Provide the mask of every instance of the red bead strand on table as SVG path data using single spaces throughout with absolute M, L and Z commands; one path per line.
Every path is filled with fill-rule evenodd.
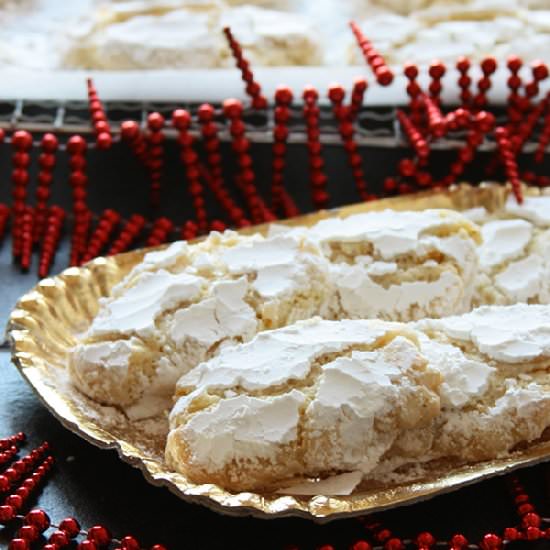
M 241 101 L 234 99 L 226 99 L 223 103 L 223 110 L 224 114 L 229 121 L 229 129 L 232 139 L 232 148 L 237 157 L 239 166 L 238 173 L 236 180 L 237 185 L 243 194 L 253 223 L 262 223 L 268 221 L 274 221 L 275 217 L 265 204 L 263 200 L 259 195 L 256 186 L 255 179 L 255 175 L 252 164 L 252 158 L 249 153 L 250 143 L 245 134 L 245 125 L 242 119 L 243 107 Z
M 30 267 L 32 257 L 33 239 L 33 229 L 35 221 L 34 209 L 27 205 L 21 219 L 20 237 L 21 239 L 21 251 L 20 264 L 22 270 L 27 271 Z
M 474 98 L 473 103 L 476 110 L 483 109 L 487 104 L 487 93 L 492 84 L 491 77 L 495 72 L 497 68 L 497 60 L 493 57 L 486 57 L 480 64 L 483 75 L 478 81 L 477 84 L 478 92 Z
M 223 174 L 218 125 L 214 118 L 215 111 L 212 106 L 203 107 L 202 114 L 199 118 L 200 126 L 207 157 L 208 171 L 198 160 L 188 163 L 187 174 L 188 181 L 194 180 L 201 181 L 195 178 L 197 172 L 205 182 L 233 225 L 237 227 L 243 227 L 250 224 L 244 216 L 243 210 L 234 202 L 225 185 Z M 180 131 L 178 140 L 182 148 L 194 151 L 195 138 L 189 132 L 189 127 L 191 123 L 191 116 L 188 111 L 181 109 L 173 111 L 172 124 Z M 210 227 L 219 226 L 221 220 L 213 220 Z M 195 159 L 193 155 L 187 155 L 187 159 Z
M 56 154 L 58 147 L 58 141 L 56 136 L 51 133 L 46 133 L 42 138 L 40 146 L 41 148 L 41 153 L 38 160 L 39 164 L 38 181 L 36 191 L 35 222 L 33 229 L 33 240 L 36 244 L 43 236 L 48 213 L 48 203 L 51 193 L 51 188 L 53 180 L 53 173 L 56 163 Z
M 86 250 L 82 257 L 81 263 L 85 263 L 98 256 L 109 241 L 111 235 L 119 223 L 120 221 L 120 214 L 114 210 L 110 209 L 105 209 L 101 215 L 96 228 L 91 236 Z
M 187 188 L 192 199 L 194 209 L 197 229 L 191 238 L 195 237 L 197 232 L 205 233 L 208 228 L 208 216 L 206 209 L 204 198 L 204 190 L 200 179 L 199 158 L 193 146 L 195 139 L 189 132 L 189 126 L 191 123 L 191 115 L 183 109 L 178 109 L 172 113 L 172 122 L 179 132 L 179 136 L 178 141 L 181 148 L 180 159 L 185 168 L 185 174 L 187 181 Z M 188 223 L 186 229 L 187 237 L 182 237 L 186 239 L 193 233 L 193 226 Z
M 543 61 L 538 60 L 531 62 L 532 80 L 526 84 L 524 89 L 525 93 L 524 97 L 527 101 L 523 104 L 528 108 L 530 105 L 530 103 L 533 98 L 538 95 L 539 91 L 539 86 L 540 82 L 544 81 L 549 75 L 549 71 L 547 65 Z
M 544 155 L 547 147 L 550 142 L 550 110 L 547 110 L 546 114 L 543 120 L 542 128 L 540 132 L 537 148 L 534 154 L 534 159 L 535 163 L 540 164 L 544 159 Z M 1 238 L 1 231 L 0 233 L 0 240 Z
M 284 187 L 284 171 L 286 164 L 287 141 L 289 133 L 288 124 L 291 115 L 290 108 L 293 98 L 292 90 L 287 86 L 279 86 L 275 92 L 274 127 L 273 127 L 272 166 L 271 196 L 273 212 L 281 212 L 284 218 L 292 217 L 298 215 L 299 211 L 295 203 L 286 191 Z
M 108 256 L 120 253 L 128 250 L 138 237 L 145 226 L 146 222 L 146 218 L 138 214 L 133 214 L 121 229 L 119 234 L 109 249 L 107 253 Z
M 508 130 L 504 127 L 498 127 L 495 131 L 495 136 L 499 152 L 503 162 L 506 176 L 512 187 L 513 193 L 520 205 L 523 201 L 521 186 L 521 181 L 520 183 L 516 157 L 509 136 Z
M 313 205 L 317 209 L 327 208 L 330 198 L 326 190 L 327 181 L 327 177 L 324 171 L 324 160 L 322 156 L 322 146 L 320 140 L 319 120 L 320 110 L 317 104 L 318 96 L 317 90 L 312 86 L 305 86 L 303 93 L 303 101 L 304 99 L 303 113 L 306 125 L 307 139 L 307 144 L 309 156 L 310 174 L 310 181 Z
M 457 83 L 460 90 L 460 100 L 462 107 L 468 107 L 472 100 L 472 93 L 470 89 L 472 80 L 468 73 L 471 67 L 471 64 L 469 59 L 465 57 L 460 57 L 456 63 L 456 68 L 460 75 Z
M 146 136 L 147 150 L 147 164 L 150 174 L 151 183 L 150 198 L 151 205 L 153 209 L 158 209 L 160 205 L 161 189 L 161 183 L 164 161 L 164 149 L 163 145 L 165 136 L 163 130 L 165 119 L 159 112 L 153 112 L 148 115 L 147 120 L 148 131 Z
M 407 93 L 410 99 L 409 104 L 410 117 L 412 122 L 417 129 L 421 130 L 423 105 L 422 96 L 422 91 L 417 80 L 419 72 L 417 65 L 408 62 L 404 67 L 404 74 L 408 80 L 406 88 Z
M 383 57 L 375 48 L 368 38 L 364 36 L 358 25 L 354 22 L 350 21 L 349 25 L 366 62 L 371 68 L 375 76 L 378 83 L 383 86 L 387 86 L 391 84 L 394 77 L 393 73 L 386 63 Z
M 29 152 L 33 144 L 32 136 L 28 131 L 19 130 L 14 133 L 11 140 L 12 144 L 13 152 L 12 158 L 13 168 L 11 175 L 13 185 L 13 189 L 12 193 L 13 197 L 12 210 L 13 214 L 12 231 L 12 254 L 15 259 L 20 259 L 22 249 L 21 232 L 21 226 L 22 218 L 25 212 L 27 195 L 27 188 L 29 181 L 29 174 L 28 170 L 30 163 L 30 156 Z
M 50 207 L 44 236 L 42 240 L 42 244 L 40 256 L 38 273 L 40 277 L 46 277 L 52 264 L 59 245 L 65 217 L 65 211 L 60 207 L 55 205 Z
M 71 238 L 71 247 L 69 263 L 70 266 L 76 266 L 81 264 L 81 257 L 85 250 L 92 223 L 92 212 L 86 211 L 74 219 Z
M 72 188 L 73 202 L 73 234 L 71 243 L 70 260 L 70 266 L 79 265 L 80 259 L 84 251 L 85 241 L 80 237 L 85 231 L 89 223 L 89 218 L 90 214 L 87 204 L 87 193 L 86 189 L 88 181 L 85 171 L 86 167 L 86 160 L 85 155 L 87 148 L 87 142 L 81 135 L 75 135 L 70 137 L 67 143 L 67 150 L 69 157 L 69 163 L 70 169 L 69 182 Z
M 244 57 L 242 49 L 240 45 L 233 35 L 229 27 L 225 27 L 223 30 L 235 61 L 236 65 L 241 72 L 242 79 L 246 85 L 246 93 L 250 96 L 253 109 L 265 109 L 267 106 L 267 100 L 262 93 L 260 84 L 255 81 L 253 73 L 250 67 L 248 60 Z
M 146 143 L 142 132 L 138 123 L 134 121 L 129 120 L 121 123 L 120 130 L 121 139 L 128 144 L 134 154 L 143 165 L 146 165 L 148 156 Z
M 349 109 L 349 118 L 354 121 L 363 104 L 365 94 L 368 88 L 368 82 L 365 78 L 361 77 L 356 77 L 354 81 L 352 89 L 350 102 Z
M 406 136 L 418 159 L 419 164 L 425 164 L 430 153 L 430 146 L 423 136 L 414 125 L 409 117 L 402 111 L 398 108 L 397 113 L 397 119 Z
M 441 111 L 436 103 L 432 98 L 426 95 L 422 95 L 421 97 L 425 107 L 428 119 L 428 125 L 429 133 L 436 139 L 443 137 L 446 131 L 445 119 L 443 116 Z
M 461 175 L 468 164 L 473 160 L 476 151 L 483 141 L 485 135 L 493 129 L 495 122 L 495 118 L 492 113 L 485 111 L 480 111 L 474 115 L 471 126 L 466 137 L 466 144 L 457 151 L 457 159 L 451 164 L 450 173 L 439 182 L 439 185 L 446 187 L 456 182 Z
M 439 106 L 440 102 L 440 97 L 442 89 L 442 79 L 446 72 L 446 67 L 441 61 L 437 60 L 430 64 L 429 70 L 428 70 L 431 81 L 428 88 L 430 100 L 436 105 Z
M 516 131 L 511 138 L 512 150 L 517 154 L 522 150 L 524 145 L 532 134 L 537 124 L 545 112 L 548 112 L 550 104 L 550 91 L 542 100 L 538 102 L 537 106 L 530 111 L 524 122 L 520 123 L 517 128 Z
M 97 91 L 91 78 L 86 78 L 90 115 L 96 138 L 96 144 L 99 149 L 107 149 L 111 147 L 112 141 L 111 129 L 102 103 L 98 95 Z
M 358 151 L 357 144 L 354 139 L 354 128 L 349 116 L 349 107 L 343 105 L 345 94 L 344 88 L 338 84 L 334 84 L 329 87 L 328 95 L 333 105 L 333 111 L 338 123 L 338 127 L 341 138 L 348 157 L 348 163 L 350 164 L 355 184 L 360 198 L 364 201 L 368 200 L 372 198 L 367 189 L 367 185 L 362 166 L 363 160 Z
M 507 60 L 507 67 L 511 75 L 507 79 L 507 85 L 510 90 L 507 100 L 507 106 L 508 128 L 512 129 L 521 121 L 522 115 L 522 110 L 521 105 L 523 98 L 520 97 L 519 91 L 522 85 L 522 80 L 519 74 L 523 64 L 522 60 L 516 56 L 509 56 Z
M 6 232 L 7 225 L 10 217 L 10 209 L 5 203 L 0 203 L 0 244 L 3 240 Z
M 169 240 L 169 234 L 173 231 L 174 227 L 173 222 L 169 219 L 165 217 L 161 217 L 156 219 L 153 223 L 151 230 L 148 236 L 146 241 L 146 245 L 150 247 L 157 246 L 161 245 Z

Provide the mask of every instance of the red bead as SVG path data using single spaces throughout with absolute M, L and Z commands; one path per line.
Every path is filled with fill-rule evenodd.
M 507 62 L 507 67 L 508 67 L 510 71 L 515 72 L 519 71 L 523 64 L 522 60 L 518 57 L 513 55 L 508 57 Z
M 398 538 L 390 538 L 384 545 L 384 550 L 404 550 L 405 547 L 402 541 Z
M 535 513 L 531 512 L 529 512 L 522 517 L 522 525 L 525 527 L 533 526 L 534 527 L 540 527 L 541 521 L 541 519 L 539 515 Z
M 163 128 L 165 121 L 164 116 L 157 112 L 152 112 L 147 117 L 147 124 L 150 129 L 155 131 L 159 131 Z
M 80 525 L 76 519 L 71 517 L 64 519 L 60 522 L 59 527 L 60 530 L 65 531 L 70 538 L 75 538 L 79 534 L 80 530 Z
M 526 528 L 526 539 L 529 540 L 537 540 L 541 538 L 543 534 L 541 530 L 537 527 L 531 526 Z
M 156 544 L 151 547 L 151 550 L 167 550 L 165 546 L 161 544 Z
M 70 539 L 68 535 L 65 531 L 57 530 L 51 534 L 48 540 L 51 544 L 55 544 L 59 547 L 63 547 L 68 545 L 70 543 Z
M 184 130 L 188 128 L 191 122 L 191 116 L 189 112 L 183 109 L 178 109 L 173 111 L 172 116 L 172 122 L 173 126 L 180 130 Z
M 392 534 L 390 530 L 386 529 L 381 529 L 375 536 L 376 540 L 380 542 L 384 542 L 390 538 L 391 538 Z
M 411 159 L 402 159 L 398 165 L 398 170 L 400 174 L 406 177 L 410 177 L 414 175 L 416 171 L 416 167 L 414 163 Z
M 392 71 L 387 66 L 383 66 L 375 71 L 375 75 L 378 83 L 383 86 L 386 86 L 392 83 L 394 76 Z
M 29 512 L 25 517 L 25 523 L 30 525 L 34 525 L 41 533 L 50 527 L 50 520 L 48 515 L 41 509 L 34 509 Z
M 29 149 L 32 145 L 32 135 L 28 132 L 23 130 L 19 130 L 14 133 L 12 137 L 12 145 L 16 148 L 25 150 Z
M 74 135 L 69 138 L 67 145 L 67 150 L 71 155 L 76 154 L 82 154 L 86 151 L 87 145 L 86 140 L 82 136 L 78 135 Z
M 24 503 L 22 497 L 16 494 L 12 494 L 7 497 L 5 501 L 5 504 L 12 507 L 16 510 L 20 510 L 22 507 Z
M 404 73 L 407 78 L 411 80 L 417 78 L 418 76 L 418 66 L 414 64 L 410 63 L 406 63 L 404 66 Z
M 97 546 L 93 541 L 89 540 L 84 540 L 78 544 L 78 550 L 97 550 Z
M 97 147 L 100 149 L 104 150 L 109 148 L 112 144 L 112 138 L 110 134 L 111 133 L 104 132 L 100 132 L 97 136 L 96 141 Z
M 495 58 L 491 57 L 486 57 L 481 63 L 481 68 L 484 74 L 491 74 L 495 72 L 497 68 L 497 62 Z
M 356 542 L 351 546 L 350 550 L 371 550 L 372 548 L 370 544 L 366 541 L 362 540 L 360 540 Z
M 451 539 L 450 543 L 453 547 L 458 548 L 462 548 L 467 546 L 468 542 L 465 536 L 461 534 L 455 534 Z
M 39 530 L 35 526 L 31 525 L 23 525 L 17 532 L 18 537 L 29 541 L 33 541 L 37 539 L 40 535 Z
M 12 171 L 11 177 L 12 181 L 15 185 L 24 186 L 28 185 L 29 179 L 29 172 L 25 169 L 17 168 Z
M 286 86 L 278 86 L 275 92 L 275 101 L 279 104 L 288 105 L 292 102 L 293 96 L 291 89 Z
M 445 65 L 440 61 L 435 61 L 430 65 L 429 70 L 429 75 L 433 78 L 440 79 L 445 74 L 446 70 Z
M 134 121 L 125 121 L 121 123 L 120 130 L 122 138 L 126 140 L 130 140 L 130 141 L 134 139 L 138 136 L 140 131 L 138 123 Z
M 0 506 L 0 524 L 4 524 L 8 523 L 14 518 L 16 514 L 16 510 L 11 506 L 7 505 L 4 505 Z
M 310 102 L 314 102 L 318 99 L 319 95 L 317 90 L 312 86 L 306 86 L 304 88 L 302 96 L 304 100 Z
M 504 539 L 507 540 L 514 541 L 512 540 L 517 540 L 520 538 L 520 534 L 518 530 L 515 528 L 511 528 L 509 527 L 504 530 Z
M 30 550 L 30 545 L 28 540 L 21 538 L 15 538 L 10 541 L 10 542 L 8 546 L 8 550 Z
M 329 99 L 333 102 L 339 103 L 343 101 L 345 97 L 345 91 L 343 87 L 339 84 L 333 84 L 329 86 L 328 95 Z
M 223 111 L 225 116 L 229 118 L 237 118 L 241 116 L 243 111 L 243 106 L 240 100 L 234 99 L 226 99 L 223 103 Z
M 120 546 L 121 550 L 140 550 L 140 546 L 138 541 L 132 536 L 125 536 L 121 541 L 121 542 Z
M 491 534 L 486 534 L 483 538 L 481 545 L 480 545 L 483 550 L 496 550 L 500 548 L 502 544 L 501 538 L 495 534 L 489 533 Z
M 11 484 L 10 483 L 9 479 L 4 475 L 0 475 L 0 493 L 7 492 L 9 489 Z
M 107 528 L 103 526 L 98 525 L 91 527 L 88 531 L 87 539 L 94 541 L 96 545 L 101 546 L 105 546 L 109 544 L 111 540 L 111 536 Z
M 59 550 L 59 548 L 56 544 L 52 544 L 48 543 L 42 547 L 42 550 Z
M 547 65 L 542 61 L 538 60 L 532 62 L 531 67 L 534 78 L 539 81 L 543 80 L 547 78 L 549 73 Z
M 428 532 L 421 532 L 416 538 L 416 544 L 420 547 L 429 547 L 434 545 L 436 541 L 435 537 L 430 533 Z
M 15 494 L 19 496 L 23 499 L 23 501 L 27 499 L 30 494 L 30 490 L 28 488 L 21 486 L 16 490 Z

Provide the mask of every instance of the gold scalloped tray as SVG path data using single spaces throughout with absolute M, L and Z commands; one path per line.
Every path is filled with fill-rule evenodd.
M 65 427 L 101 449 L 115 448 L 123 460 L 140 469 L 149 483 L 166 487 L 185 501 L 197 503 L 227 514 L 265 517 L 300 516 L 321 522 L 352 515 L 357 515 L 415 502 L 493 476 L 550 459 L 550 436 L 502 459 L 467 466 L 441 465 L 422 478 L 386 487 L 360 487 L 352 496 L 334 497 L 325 496 L 297 497 L 288 495 L 243 493 L 232 494 L 213 484 L 195 485 L 182 475 L 168 470 L 163 459 L 164 440 L 167 430 L 166 418 L 162 418 L 132 423 L 119 411 L 111 407 L 103 407 L 88 399 L 71 385 L 66 375 L 67 356 L 79 333 L 89 325 L 98 308 L 98 299 L 109 294 L 111 288 L 143 257 L 145 249 L 106 258 L 98 258 L 80 268 L 69 268 L 57 276 L 40 281 L 34 289 L 21 298 L 10 317 L 8 328 L 14 363 L 47 407 Z M 282 223 L 293 225 L 310 225 L 322 218 L 337 216 L 344 217 L 356 213 L 387 208 L 404 209 L 444 208 L 461 209 L 484 205 L 491 210 L 503 204 L 508 194 L 507 188 L 493 184 L 485 184 L 475 188 L 462 184 L 443 192 L 428 192 L 415 195 L 381 200 L 303 216 Z M 269 227 L 265 225 L 246 230 L 265 232 Z M 529 194 L 537 194 L 538 190 L 529 190 Z

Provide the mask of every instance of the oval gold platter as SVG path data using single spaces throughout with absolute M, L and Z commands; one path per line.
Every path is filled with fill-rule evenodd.
M 360 487 L 350 496 L 333 497 L 320 495 L 300 497 L 278 494 L 230 493 L 213 484 L 195 485 L 182 475 L 168 470 L 163 459 L 164 439 L 167 432 L 167 422 L 164 417 L 131 423 L 118 409 L 101 406 L 87 398 L 71 385 L 66 374 L 67 356 L 79 333 L 85 330 L 98 309 L 98 299 L 109 294 L 111 288 L 144 256 L 145 249 L 106 258 L 98 258 L 80 268 L 69 268 L 57 276 L 41 280 L 35 288 L 20 299 L 9 320 L 8 329 L 14 363 L 52 414 L 68 429 L 100 448 L 115 449 L 123 460 L 140 469 L 149 483 L 166 487 L 185 501 L 197 503 L 227 514 L 266 517 L 300 516 L 321 522 L 378 511 L 399 505 L 410 504 L 518 468 L 550 459 L 550 436 L 504 458 L 467 466 L 446 465 L 435 468 L 428 476 L 389 487 Z M 508 194 L 506 187 L 485 183 L 477 187 L 461 184 L 443 192 L 431 192 L 364 203 L 303 216 L 280 223 L 290 225 L 310 225 L 325 217 L 345 217 L 356 213 L 391 208 L 397 210 L 435 208 L 464 209 L 482 205 L 491 210 L 503 204 Z M 247 233 L 257 231 L 265 233 L 269 225 L 247 229 Z M 538 194 L 539 190 L 529 190 L 529 194 Z

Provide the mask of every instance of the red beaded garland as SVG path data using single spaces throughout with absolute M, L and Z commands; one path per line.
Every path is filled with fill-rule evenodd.
M 52 206 L 49 210 L 45 232 L 42 242 L 38 273 L 40 277 L 45 277 L 48 273 L 56 253 L 58 247 L 65 218 L 65 212 L 60 206 Z
M 148 115 L 147 120 L 147 127 L 148 129 L 145 140 L 147 145 L 147 159 L 146 163 L 148 168 L 151 182 L 150 195 L 150 202 L 153 209 L 159 209 L 160 201 L 162 170 L 164 163 L 164 150 L 161 145 L 164 140 L 164 135 L 163 130 L 165 119 L 159 112 L 153 112 Z
M 178 140 L 182 148 L 181 159 L 186 167 L 186 175 L 190 191 L 194 189 L 194 193 L 203 192 L 199 177 L 205 181 L 214 196 L 233 224 L 239 228 L 250 224 L 244 217 L 244 212 L 236 205 L 226 187 L 223 174 L 218 124 L 214 120 L 215 108 L 209 104 L 203 104 L 199 109 L 199 121 L 207 158 L 208 171 L 199 161 L 194 149 L 195 139 L 189 131 L 189 127 L 191 123 L 191 116 L 188 111 L 181 109 L 174 110 L 172 117 L 173 126 L 179 130 Z M 208 221 L 204 207 L 204 200 L 202 194 L 193 200 L 197 219 L 199 221 L 203 232 Z
M 469 59 L 465 57 L 460 57 L 456 63 L 456 68 L 460 75 L 457 83 L 460 89 L 460 99 L 462 107 L 467 107 L 471 102 L 472 98 L 472 94 L 470 88 L 472 81 L 471 77 L 468 75 L 471 65 Z
M 120 215 L 119 213 L 111 209 L 104 210 L 99 219 L 97 226 L 90 238 L 87 248 L 82 257 L 81 262 L 84 263 L 89 261 L 99 255 L 109 240 L 110 236 L 120 221 Z
M 263 200 L 259 195 L 256 187 L 255 178 L 255 174 L 252 165 L 252 159 L 249 153 L 250 141 L 246 138 L 244 124 L 242 120 L 243 107 L 241 102 L 236 99 L 226 99 L 223 103 L 223 110 L 224 114 L 229 121 L 229 129 L 232 140 L 232 148 L 237 157 L 239 168 L 236 178 L 236 183 L 243 195 L 245 200 L 253 222 L 258 223 L 272 221 L 276 219 L 272 212 L 268 209 Z
M 21 252 L 20 261 L 21 269 L 25 271 L 29 269 L 31 261 L 33 242 L 34 211 L 34 210 L 31 206 L 26 206 L 24 211 L 21 217 L 20 226 Z
M 176 110 L 173 114 L 173 123 L 178 125 L 181 149 L 180 158 L 185 167 L 187 183 L 187 188 L 191 196 L 197 224 L 199 232 L 206 232 L 208 225 L 208 217 L 205 205 L 203 185 L 200 180 L 200 171 L 198 166 L 199 162 L 198 156 L 194 149 L 194 137 L 187 131 L 192 117 L 186 110 L 183 114 Z M 217 129 L 212 121 L 214 108 L 208 104 L 204 104 L 199 107 L 198 113 L 201 123 L 203 134 L 207 133 L 209 146 L 212 147 L 213 142 L 210 136 L 217 140 Z M 209 162 L 218 160 L 209 153 L 208 158 Z M 221 173 L 221 155 L 220 157 L 220 175 Z M 216 164 L 216 174 L 218 167 Z M 216 151 L 219 157 L 219 151 Z
M 349 108 L 349 117 L 353 120 L 355 119 L 363 104 L 365 94 L 368 88 L 368 81 L 363 77 L 358 77 L 354 79 L 351 95 L 351 98 Z
M 12 211 L 14 215 L 12 226 L 12 254 L 15 260 L 19 260 L 22 252 L 22 220 L 25 213 L 27 194 L 27 186 L 29 182 L 29 177 L 28 170 L 30 162 L 30 157 L 28 152 L 32 146 L 32 136 L 28 131 L 20 130 L 14 133 L 12 137 L 12 147 L 14 151 L 12 158 L 13 168 L 11 176 L 13 187 L 13 196 Z
M 410 99 L 409 104 L 410 117 L 412 122 L 416 128 L 421 129 L 423 104 L 421 98 L 423 94 L 417 80 L 419 72 L 417 65 L 410 63 L 406 63 L 404 66 L 404 74 L 408 81 L 406 88 L 407 93 Z
M 324 172 L 324 161 L 322 157 L 322 146 L 319 138 L 320 134 L 319 127 L 319 117 L 320 111 L 317 104 L 318 96 L 317 90 L 311 86 L 305 86 L 302 96 L 304 101 L 303 112 L 306 124 L 307 140 L 307 144 L 309 156 L 310 172 L 310 183 L 312 190 L 312 200 L 316 209 L 321 209 L 327 207 L 329 200 L 329 196 L 326 190 L 327 178 Z
M 485 107 L 487 103 L 487 93 L 492 84 L 490 76 L 494 74 L 498 66 L 495 58 L 491 57 L 486 57 L 480 64 L 483 75 L 478 81 L 477 85 L 478 91 L 473 100 L 474 107 L 479 110 Z
M 10 215 L 10 208 L 6 204 L 0 203 L 0 242 L 2 241 L 5 235 L 6 230 Z
M 440 96 L 442 89 L 442 79 L 446 72 L 446 67 L 441 61 L 437 60 L 431 63 L 428 71 L 431 79 L 428 89 L 430 98 L 433 103 L 438 106 L 440 103 Z
M 362 200 L 368 200 L 372 197 L 368 192 L 362 164 L 362 159 L 357 150 L 357 144 L 354 139 L 354 129 L 352 120 L 350 116 L 350 108 L 343 105 L 345 94 L 344 88 L 338 84 L 334 84 L 329 87 L 328 94 L 333 106 L 333 111 L 338 123 L 339 132 L 348 157 L 348 162 L 352 168 L 352 172 L 356 187 L 359 195 Z
M 106 255 L 114 255 L 128 250 L 132 243 L 136 240 L 145 226 L 146 222 L 146 218 L 138 214 L 133 214 L 121 229 L 119 234 L 109 249 Z
M 80 237 L 89 223 L 89 212 L 86 201 L 87 197 L 87 193 L 86 188 L 88 179 L 84 171 L 86 166 L 85 154 L 87 147 L 87 142 L 81 135 L 75 135 L 70 137 L 67 143 L 67 151 L 69 155 L 70 173 L 69 182 L 73 190 L 73 208 L 74 220 L 72 229 L 73 233 L 71 244 L 70 259 L 70 265 L 79 265 L 85 246 L 85 238 Z
M 56 153 L 58 146 L 58 141 L 56 136 L 51 133 L 47 133 L 42 137 L 41 144 L 41 153 L 39 157 L 39 164 L 38 183 L 36 191 L 35 222 L 33 228 L 33 242 L 36 243 L 43 237 L 48 213 L 48 202 L 51 191 L 50 191 L 53 178 L 53 173 L 56 163 Z
M 410 118 L 401 110 L 397 110 L 396 114 L 399 122 L 410 144 L 414 150 L 419 160 L 419 164 L 425 164 L 430 152 L 429 144 L 412 122 Z
M 296 205 L 290 196 L 285 190 L 284 185 L 284 177 L 285 159 L 287 148 L 287 139 L 289 134 L 288 123 L 290 116 L 290 106 L 293 99 L 293 95 L 291 89 L 286 86 L 279 86 L 275 92 L 275 106 L 274 115 L 275 123 L 273 128 L 272 165 L 271 198 L 273 212 L 282 212 L 284 217 L 292 217 L 298 215 L 299 211 Z
M 495 136 L 499 150 L 504 166 L 506 175 L 512 187 L 512 189 L 518 203 L 522 203 L 523 199 L 516 158 L 516 156 L 509 138 L 508 130 L 504 127 L 498 127 L 495 131 Z
M 249 62 L 244 56 L 240 45 L 232 33 L 229 27 L 224 27 L 223 31 L 224 33 L 233 56 L 237 67 L 241 72 L 242 79 L 246 85 L 245 89 L 247 94 L 251 97 L 251 101 L 253 109 L 265 109 L 267 106 L 267 100 L 263 94 L 262 95 L 261 87 L 254 78 Z
M 99 149 L 107 149 L 111 147 L 112 143 L 112 138 L 110 126 L 107 120 L 103 104 L 100 100 L 96 89 L 91 78 L 87 78 L 87 88 L 90 114 L 96 137 L 96 144 Z
M 171 231 L 173 230 L 174 226 L 173 222 L 167 218 L 161 217 L 155 220 L 152 226 L 151 231 L 146 241 L 146 246 L 158 246 L 166 242 Z
M 353 34 L 366 62 L 371 68 L 375 76 L 378 83 L 383 86 L 389 86 L 393 81 L 394 75 L 390 68 L 387 65 L 383 57 L 375 48 L 368 38 L 364 36 L 358 25 L 352 21 L 349 24 Z

